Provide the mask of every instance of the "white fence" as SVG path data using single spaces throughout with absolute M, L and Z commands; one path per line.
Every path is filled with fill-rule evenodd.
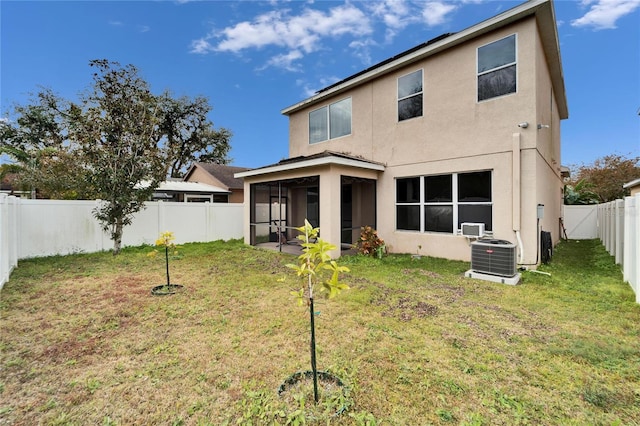
M 623 199 L 597 205 L 598 229 L 598 236 L 609 253 L 615 257 L 616 263 L 622 265 L 623 275 L 624 280 L 630 284 L 636 295 L 636 302 L 640 303 L 640 193 L 633 196 Z
M 597 209 L 595 205 L 565 205 L 563 208 L 563 221 L 568 239 L 594 239 L 598 237 Z
M 9 197 L 5 194 L 0 194 L 0 290 L 9 277 L 11 271 L 17 266 L 18 260 L 17 228 L 15 225 L 17 221 L 18 217 L 17 211 L 18 201 L 17 197 Z
M 0 288 L 8 281 L 9 275 L 20 259 L 61 254 L 102 251 L 111 249 L 113 244 L 108 235 L 103 232 L 99 223 L 92 215 L 92 211 L 99 201 L 33 200 L 16 198 L 0 194 Z M 154 243 L 160 233 L 168 230 L 174 232 L 178 244 L 189 242 L 201 242 L 243 238 L 243 204 L 147 202 L 145 209 L 136 214 L 132 224 L 124 228 L 122 246 L 131 246 Z

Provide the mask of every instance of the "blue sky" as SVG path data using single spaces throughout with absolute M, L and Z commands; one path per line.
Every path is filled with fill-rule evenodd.
M 13 102 L 24 104 L 42 85 L 71 100 L 91 84 L 90 59 L 106 59 L 136 66 L 156 94 L 168 89 L 176 96 L 207 96 L 213 108 L 210 118 L 216 127 L 226 127 L 233 132 L 231 157 L 235 166 L 256 167 L 272 164 L 288 156 L 288 120 L 279 111 L 308 97 L 317 90 L 441 34 L 461 30 L 521 3 L 514 1 L 482 0 L 370 1 L 1 1 L 0 6 L 0 110 L 3 118 Z M 570 118 L 562 122 L 562 163 L 566 165 L 588 163 L 606 154 L 640 155 L 640 0 L 560 0 L 555 3 Z

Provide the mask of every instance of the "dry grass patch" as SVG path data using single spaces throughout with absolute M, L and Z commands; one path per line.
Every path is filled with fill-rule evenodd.
M 309 369 L 308 310 L 296 305 L 289 292 L 296 279 L 287 277 L 288 285 L 276 281 L 291 274 L 284 265 L 293 261 L 289 256 L 249 248 L 236 241 L 186 245 L 170 263 L 172 281 L 186 286 L 178 295 L 153 297 L 150 288 L 165 281 L 163 260 L 146 257 L 149 247 L 126 249 L 118 258 L 106 253 L 22 260 L 0 295 L 1 333 L 0 424 L 25 425 L 112 425 L 159 424 L 196 425 L 293 423 L 297 420 L 323 424 L 463 424 L 468 425 L 523 424 L 640 424 L 640 309 L 618 269 L 597 242 L 570 242 L 561 244 L 551 265 L 543 267 L 553 276 L 525 273 L 522 285 L 514 287 L 463 278 L 468 263 L 390 255 L 381 260 L 358 257 L 344 259 L 352 271 L 345 280 L 352 288 L 331 301 L 317 300 L 316 332 L 319 369 L 336 373 L 351 390 L 346 398 L 335 396 L 320 407 L 311 406 L 304 388 L 282 399 L 276 389 L 294 372 Z M 349 412 L 332 418 L 336 408 L 346 404 Z

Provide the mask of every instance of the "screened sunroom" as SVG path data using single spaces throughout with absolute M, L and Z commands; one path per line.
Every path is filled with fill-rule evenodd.
M 349 248 L 359 237 L 361 226 L 376 226 L 376 184 L 378 176 L 384 169 L 383 165 L 337 153 L 325 152 L 317 155 L 284 160 L 274 165 L 239 173 L 235 176 L 245 178 L 245 193 L 249 193 L 249 199 L 245 206 L 245 242 L 254 246 L 265 245 L 287 251 L 287 247 L 299 244 L 297 228 L 303 225 L 306 218 L 314 227 L 320 227 L 321 237 L 340 248 Z M 339 248 L 333 255 L 340 256 Z

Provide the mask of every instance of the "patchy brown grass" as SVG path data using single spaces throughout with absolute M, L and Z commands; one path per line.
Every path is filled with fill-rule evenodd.
M 107 253 L 23 260 L 0 294 L 1 333 L 0 424 L 25 425 L 267 424 L 302 419 L 323 424 L 522 424 L 640 424 L 640 309 L 617 269 L 596 242 L 564 243 L 558 250 L 552 266 L 545 267 L 552 277 L 525 273 L 523 285 L 514 287 L 463 278 L 467 264 L 428 258 L 413 260 L 408 256 L 389 256 L 381 260 L 357 257 L 344 260 L 352 270 L 346 280 L 352 288 L 331 301 L 317 301 L 318 368 L 338 374 L 349 388 L 349 398 L 315 407 L 308 402 L 309 389 L 279 398 L 277 387 L 294 372 L 309 369 L 308 309 L 297 306 L 289 292 L 296 283 L 285 266 L 292 257 L 247 247 L 237 242 L 186 245 L 171 262 L 172 282 L 185 285 L 183 292 L 169 296 L 151 296 L 151 287 L 164 283 L 163 260 L 146 257 L 147 248 L 129 248 L 116 258 Z M 337 418 L 329 415 L 344 403 L 350 410 Z M 285 285 L 276 281 L 288 275 Z

